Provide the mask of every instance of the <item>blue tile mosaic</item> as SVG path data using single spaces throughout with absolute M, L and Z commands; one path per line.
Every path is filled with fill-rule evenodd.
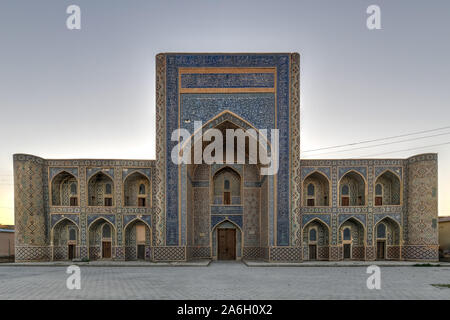
M 274 73 L 253 73 L 231 74 L 213 74 L 209 73 L 207 74 L 181 74 L 181 88 L 274 88 Z
M 277 245 L 289 245 L 289 233 L 290 229 L 289 214 L 289 104 L 289 54 L 167 54 L 166 59 L 166 125 L 167 139 L 166 158 L 171 159 L 171 148 L 175 144 L 170 141 L 171 132 L 179 126 L 179 118 L 178 109 L 179 105 L 178 78 L 178 68 L 183 67 L 275 67 L 277 88 L 276 95 L 277 116 L 270 119 L 261 120 L 252 114 L 242 117 L 251 122 L 257 128 L 273 128 L 273 120 L 275 119 L 277 128 L 279 129 L 280 147 L 279 169 L 277 179 L 277 227 Z M 166 245 L 177 245 L 179 237 L 178 196 L 178 167 L 168 160 L 166 168 L 166 195 Z M 243 111 L 238 109 L 240 104 L 235 95 L 234 104 L 227 105 L 227 100 L 221 100 L 222 108 L 232 108 L 239 113 Z M 197 109 L 201 114 L 201 120 L 207 121 L 218 113 L 216 108 L 214 114 L 209 114 Z M 255 103 L 253 112 L 265 118 L 265 114 L 259 113 L 261 106 Z M 259 98 L 267 99 L 271 94 L 264 95 L 258 94 Z M 186 112 L 187 108 L 183 101 L 182 112 Z M 186 114 L 198 116 L 190 111 Z M 191 107 L 195 108 L 194 102 Z M 215 99 L 220 102 L 219 97 Z M 182 228 L 182 233 L 186 230 Z

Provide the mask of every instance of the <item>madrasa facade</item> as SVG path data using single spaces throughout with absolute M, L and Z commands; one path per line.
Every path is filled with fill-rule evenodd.
M 15 261 L 95 260 L 104 259 L 114 260 L 183 261 L 202 259 L 235 260 L 259 260 L 271 262 L 298 262 L 312 260 L 411 260 L 438 261 L 437 194 L 437 154 L 423 154 L 404 159 L 302 160 L 300 156 L 300 56 L 296 53 L 168 53 L 156 55 L 156 160 L 84 159 L 46 159 L 26 154 L 14 154 L 15 226 Z M 201 121 L 200 136 L 212 128 L 221 130 L 278 129 L 278 153 L 276 174 L 262 174 L 262 169 L 268 165 L 260 160 L 231 163 L 173 163 L 172 151 L 179 141 L 173 141 L 173 131 L 181 128 L 193 133 L 195 121 Z M 272 145 L 267 133 L 264 148 L 271 154 Z M 245 159 L 249 159 L 249 148 L 244 147 Z M 209 146 L 200 143 L 202 150 Z

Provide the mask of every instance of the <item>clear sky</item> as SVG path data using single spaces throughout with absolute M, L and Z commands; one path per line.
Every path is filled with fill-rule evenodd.
M 13 223 L 12 153 L 28 153 L 47 158 L 128 158 L 155 159 L 155 55 L 160 52 L 300 52 L 301 58 L 301 149 L 308 150 L 450 126 L 450 1 L 373 0 L 271 1 L 220 0 L 158 1 L 140 0 L 124 1 L 60 0 L 46 1 L 1 0 L 0 8 L 0 223 Z M 373 155 L 383 158 L 401 158 L 424 152 L 439 152 L 439 215 L 450 215 L 450 145 L 421 147 L 450 142 L 450 129 L 434 132 L 440 136 L 379 147 L 323 154 L 319 152 L 303 153 L 304 158 L 346 158 Z M 81 30 L 67 30 L 66 25 L 66 7 L 72 4 L 81 6 Z M 381 30 L 367 30 L 367 6 L 377 4 L 381 9 Z M 397 150 L 420 148 L 402 152 Z M 431 135 L 424 134 L 407 138 Z

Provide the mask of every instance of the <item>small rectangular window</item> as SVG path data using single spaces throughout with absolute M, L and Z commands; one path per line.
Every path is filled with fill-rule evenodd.
M 138 206 L 141 207 L 145 207 L 146 199 L 144 198 L 138 198 Z
M 341 200 L 341 206 L 349 206 L 349 197 L 342 197 Z
M 78 206 L 78 198 L 76 197 L 71 197 L 70 200 L 70 206 Z
M 375 205 L 378 206 L 382 206 L 382 197 L 375 197 Z
M 112 198 L 105 198 L 104 200 L 105 206 L 112 206 Z
M 307 199 L 307 206 L 309 207 L 313 207 L 315 206 L 315 202 L 314 199 Z
M 229 192 L 224 192 L 224 204 L 227 205 L 231 204 L 231 193 Z

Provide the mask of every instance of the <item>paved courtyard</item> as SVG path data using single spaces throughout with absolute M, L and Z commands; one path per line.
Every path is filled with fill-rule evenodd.
M 242 263 L 230 263 L 214 262 L 208 267 L 119 267 L 81 266 L 81 290 L 68 290 L 66 286 L 66 267 L 58 266 L 0 266 L 0 299 L 450 299 L 450 288 L 437 288 L 430 284 L 450 284 L 450 267 L 381 267 L 381 277 L 382 281 L 380 290 L 368 290 L 365 282 L 369 276 L 364 267 L 248 267 Z

